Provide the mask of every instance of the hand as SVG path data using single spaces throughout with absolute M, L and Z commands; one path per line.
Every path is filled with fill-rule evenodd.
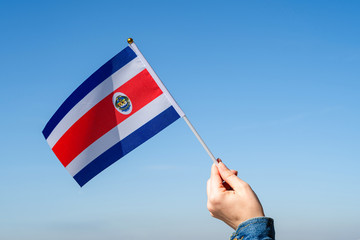
M 236 229 L 239 224 L 251 218 L 264 216 L 263 208 L 255 193 L 248 184 L 236 176 L 237 172 L 229 169 L 220 160 L 217 167 L 214 163 L 212 166 L 210 179 L 207 182 L 207 194 L 208 196 L 207 207 L 213 217 L 220 219 L 234 229 Z

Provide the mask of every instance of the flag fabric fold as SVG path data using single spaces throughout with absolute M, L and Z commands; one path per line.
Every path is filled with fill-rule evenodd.
M 64 102 L 47 123 L 43 131 L 44 136 L 56 156 L 81 187 L 106 168 L 149 139 L 153 136 L 184 115 L 180 108 L 137 48 L 128 46 L 107 62 L 79 86 Z

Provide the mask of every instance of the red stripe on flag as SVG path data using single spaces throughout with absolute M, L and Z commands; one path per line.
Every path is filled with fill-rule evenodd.
M 69 128 L 53 147 L 53 151 L 60 161 L 65 167 L 79 154 L 85 149 L 99 138 L 153 100 L 163 93 L 146 69 L 145 69 L 133 78 L 114 91 L 98 103 Z M 116 110 L 113 104 L 113 95 L 117 92 L 121 92 L 128 96 L 132 104 L 132 112 L 127 115 L 122 114 Z

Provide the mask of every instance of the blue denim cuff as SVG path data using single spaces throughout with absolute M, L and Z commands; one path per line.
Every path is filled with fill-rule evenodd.
M 253 218 L 246 221 L 240 224 L 234 233 L 231 235 L 230 240 L 275 240 L 274 220 L 272 218 L 264 217 L 256 217 L 258 218 Z

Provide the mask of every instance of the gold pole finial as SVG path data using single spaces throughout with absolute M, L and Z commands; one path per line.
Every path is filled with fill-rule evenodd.
M 127 41 L 130 45 L 131 44 L 134 42 L 132 38 L 128 38 Z

